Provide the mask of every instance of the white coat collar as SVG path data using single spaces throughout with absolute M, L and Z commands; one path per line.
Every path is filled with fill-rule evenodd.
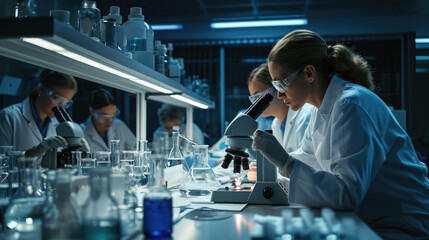
M 104 144 L 104 139 L 103 141 L 100 135 L 97 131 L 92 121 L 92 116 L 90 115 L 87 120 L 86 123 L 86 127 L 87 129 L 86 134 L 90 136 L 94 139 L 96 139 L 101 140 Z M 115 124 L 116 119 L 115 119 L 111 126 L 107 131 L 107 139 L 113 139 L 113 136 L 115 136 L 116 129 L 113 129 L 113 124 Z
M 322 101 L 322 103 L 320 108 L 318 112 L 323 116 L 324 120 L 330 119 L 329 118 L 331 113 L 334 105 L 340 96 L 343 91 L 344 85 L 345 85 L 345 81 L 340 78 L 336 75 L 331 79 L 331 80 L 327 90 Z
M 31 102 L 29 97 L 27 97 L 22 103 L 22 114 L 30 126 L 30 128 L 36 136 L 40 139 L 42 139 L 42 136 L 33 117 L 31 110 L 31 105 L 30 107 Z M 59 124 L 58 120 L 54 117 L 55 118 L 51 118 L 51 122 L 49 124 L 52 126 L 48 128 L 47 136 L 49 134 L 50 134 L 51 129 L 55 130 L 55 129 Z

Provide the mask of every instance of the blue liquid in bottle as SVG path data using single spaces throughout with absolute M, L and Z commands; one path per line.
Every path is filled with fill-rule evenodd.
M 84 238 L 86 240 L 119 240 L 120 238 L 120 225 L 118 220 L 114 219 L 111 220 L 107 219 L 101 219 L 99 220 L 85 221 L 83 226 Z
M 168 199 L 144 199 L 144 233 L 146 237 L 158 238 L 159 237 L 169 237 L 172 232 L 172 199 L 170 198 Z

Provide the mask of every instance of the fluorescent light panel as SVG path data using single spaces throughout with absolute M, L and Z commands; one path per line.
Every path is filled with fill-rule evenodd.
M 154 84 L 144 81 L 133 76 L 122 72 L 93 60 L 90 59 L 83 56 L 66 50 L 60 46 L 40 38 L 22 38 L 22 41 L 27 42 L 45 49 L 56 52 L 59 54 L 83 63 L 113 74 L 130 80 L 136 82 L 145 86 L 161 92 L 169 94 L 174 92 L 158 86 Z
M 188 98 L 184 97 L 180 95 L 171 95 L 171 97 L 183 102 L 188 103 L 194 106 L 204 109 L 208 109 L 209 107 L 206 105 L 200 103 Z
M 183 25 L 181 24 L 159 24 L 157 25 L 151 25 L 152 29 L 156 31 L 159 30 L 179 30 L 183 28 Z
M 215 22 L 211 23 L 211 28 L 217 29 L 226 28 L 238 28 L 255 27 L 259 27 L 280 26 L 291 26 L 302 25 L 306 25 L 308 21 L 304 18 L 300 19 L 294 19 L 272 20 L 250 21 L 245 21 L 223 22 Z
M 415 41 L 415 43 L 429 43 L 429 38 L 416 38 Z

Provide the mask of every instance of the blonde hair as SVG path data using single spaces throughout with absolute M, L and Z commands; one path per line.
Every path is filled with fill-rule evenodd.
M 326 77 L 336 73 L 342 78 L 356 84 L 364 86 L 371 90 L 374 90 L 374 86 L 372 74 L 369 64 L 359 55 L 349 48 L 341 44 L 337 44 L 329 48 L 323 38 L 318 34 L 308 30 L 296 30 L 291 32 L 277 42 L 270 52 L 268 58 L 268 62 L 274 62 L 288 68 L 297 69 L 305 64 L 311 64 L 315 66 L 318 71 Z
M 269 72 L 267 63 L 263 63 L 260 65 L 254 69 L 253 69 L 248 78 L 248 83 L 249 83 L 253 81 L 260 82 L 267 85 L 272 86 L 272 82 L 271 84 L 272 79 Z

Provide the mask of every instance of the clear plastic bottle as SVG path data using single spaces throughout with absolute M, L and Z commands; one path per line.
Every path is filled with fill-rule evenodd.
M 88 240 L 99 239 L 112 240 L 120 239 L 120 220 L 118 205 L 116 201 L 111 194 L 111 189 L 110 170 L 103 168 L 99 169 L 95 169 L 90 172 L 90 181 L 91 191 L 90 196 L 83 208 L 83 233 L 84 235 L 83 239 Z
M 193 163 L 191 168 L 189 172 L 183 182 L 179 188 L 181 194 L 185 196 L 203 196 L 211 194 L 211 192 L 220 188 L 220 184 L 211 168 L 208 163 L 208 145 L 193 145 Z
M 163 169 L 165 162 L 165 157 L 162 155 L 152 155 L 150 160 L 151 162 L 150 187 L 144 197 L 144 222 L 143 226 L 145 237 L 150 238 L 169 237 L 172 232 L 172 198 L 170 192 L 162 185 L 163 173 Z
M 107 46 L 117 51 L 122 52 L 122 50 L 119 46 L 117 39 L 117 25 L 115 20 L 113 19 L 104 19 L 102 20 L 101 31 L 101 42 Z
M 128 16 L 128 20 L 122 26 L 124 30 L 124 34 L 126 41 L 125 52 L 129 52 L 133 54 L 133 59 L 135 59 L 135 52 L 141 52 L 146 51 L 147 47 L 147 32 L 146 27 L 144 21 L 144 17 L 141 12 L 141 8 L 137 7 L 132 7 Z
M 121 52 L 124 52 L 125 49 L 124 48 L 126 44 L 125 42 L 124 33 L 123 27 L 121 26 L 122 22 L 122 17 L 120 14 L 120 7 L 116 6 L 111 6 L 110 9 L 110 13 L 102 18 L 105 19 L 114 19 L 116 23 L 116 40 L 118 45 L 121 50 Z
M 34 240 L 41 239 L 42 216 L 44 199 L 36 195 L 36 191 L 37 173 L 36 175 L 37 158 L 33 157 L 33 158 L 18 158 L 19 174 L 19 188 L 13 197 L 5 213 L 4 217 L 6 228 L 7 226 L 6 238 L 16 239 L 29 239 Z
M 179 139 L 180 141 L 179 132 L 179 128 L 173 128 L 172 137 L 173 141 L 173 145 L 172 147 L 166 163 L 166 167 L 169 167 L 180 166 L 181 173 L 177 173 L 181 176 L 181 180 L 178 181 L 180 185 L 186 176 L 189 171 L 189 168 L 186 161 L 181 149 L 180 148 Z
M 78 31 L 98 41 L 100 41 L 100 35 L 101 15 L 99 10 L 96 6 L 96 2 L 94 1 L 88 0 L 84 0 L 82 3 L 82 7 L 79 9 L 78 14 Z
M 32 17 L 36 16 L 36 9 L 37 5 L 35 4 L 34 0 L 17 0 L 17 2 L 15 6 L 15 18 L 23 18 Z
M 53 204 L 48 207 L 44 213 L 43 217 L 42 232 L 42 239 L 81 239 L 80 231 L 81 223 L 81 217 L 79 208 L 72 195 L 71 180 L 71 171 L 67 169 L 58 169 L 56 173 L 55 190 L 53 196 Z

